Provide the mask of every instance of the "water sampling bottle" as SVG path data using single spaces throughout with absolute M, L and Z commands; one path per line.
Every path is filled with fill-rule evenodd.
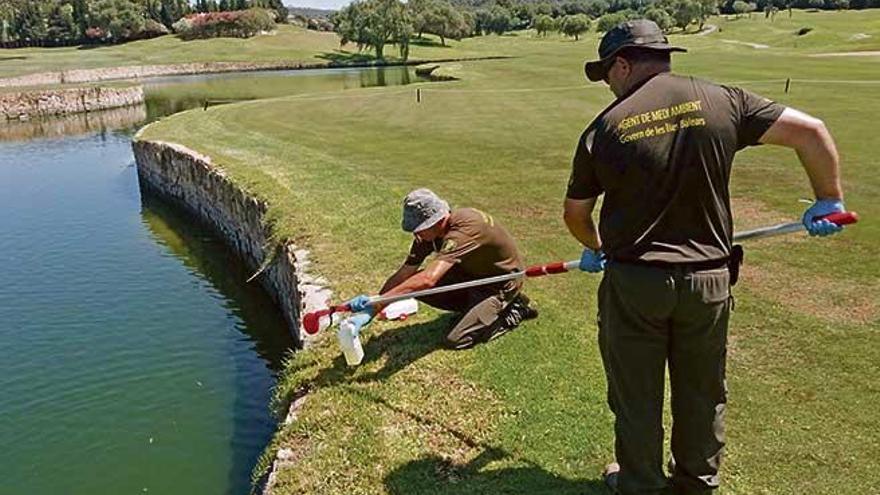
M 364 356 L 363 348 L 359 338 L 360 326 L 352 320 L 358 316 L 355 315 L 341 320 L 338 327 L 337 336 L 340 347 L 349 366 L 356 366 L 360 364 Z M 418 302 L 414 299 L 406 299 L 390 304 L 384 308 L 379 317 L 380 319 L 391 320 L 404 320 L 409 316 L 418 312 Z
M 352 322 L 350 318 L 346 318 L 339 323 L 339 327 L 337 333 L 337 337 L 345 358 L 346 362 L 349 366 L 356 366 L 360 364 L 364 356 L 364 352 L 359 337 L 359 327 Z

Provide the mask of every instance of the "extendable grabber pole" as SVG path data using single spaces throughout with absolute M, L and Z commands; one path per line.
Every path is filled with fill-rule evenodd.
M 403 294 L 388 296 L 370 296 L 370 304 L 389 304 L 397 301 L 503 282 L 523 277 L 532 278 L 572 271 L 578 268 L 580 260 L 574 260 L 565 262 L 556 262 L 528 267 L 523 271 L 426 289 Z M 734 242 L 793 233 L 803 230 L 805 226 L 800 222 L 790 222 L 751 230 L 735 234 L 733 240 Z M 332 317 L 335 313 L 352 311 L 348 304 L 342 304 L 304 314 L 302 320 L 303 328 L 307 334 L 313 335 L 319 332 L 321 328 L 321 319 L 326 318 L 327 325 L 332 321 Z M 857 214 L 852 212 L 829 214 L 821 218 L 842 226 L 855 223 L 859 220 Z

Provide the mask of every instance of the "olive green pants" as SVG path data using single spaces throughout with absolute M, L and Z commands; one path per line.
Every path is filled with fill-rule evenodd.
M 461 317 L 446 334 L 446 346 L 452 349 L 467 349 L 480 342 L 490 340 L 503 330 L 499 320 L 502 314 L 519 292 L 521 281 L 511 282 L 478 287 L 420 297 L 418 300 L 435 308 L 460 313 Z M 437 285 L 442 286 L 473 280 L 474 278 L 464 273 L 456 266 L 449 270 Z
M 685 494 L 705 493 L 719 486 L 718 471 L 725 445 L 723 420 L 726 401 L 725 363 L 727 330 L 731 300 L 728 268 L 690 272 L 687 268 L 663 268 L 609 262 L 599 289 L 599 342 L 608 384 L 608 401 L 615 418 L 615 456 L 621 468 L 618 479 L 618 492 L 623 495 L 668 493 Z M 673 420 L 671 445 L 675 468 L 670 484 L 663 470 L 663 431 L 662 418 L 666 364 L 669 368 Z

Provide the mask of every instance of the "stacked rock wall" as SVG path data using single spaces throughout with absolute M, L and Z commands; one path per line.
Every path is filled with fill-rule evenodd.
M 63 71 L 38 73 L 6 78 L 0 78 L 0 87 L 11 87 L 82 83 L 124 79 L 134 79 L 163 76 L 246 71 L 296 69 L 304 69 L 318 67 L 324 67 L 328 64 L 319 62 L 314 63 L 282 62 L 213 62 L 114 67 L 89 69 L 74 69 Z
M 281 310 L 294 337 L 300 345 L 303 337 L 299 323 L 302 312 L 316 309 L 330 297 L 323 280 L 312 278 L 307 272 L 307 251 L 298 249 L 291 243 L 270 244 L 271 228 L 264 221 L 268 205 L 244 191 L 230 180 L 222 169 L 213 165 L 210 158 L 177 144 L 135 139 L 133 146 L 141 187 L 146 191 L 177 203 L 213 227 L 225 241 L 245 262 L 255 272 L 262 267 L 267 256 L 274 256 L 256 277 Z
M 5 120 L 24 120 L 36 117 L 45 117 L 97 111 L 134 105 L 144 104 L 144 92 L 142 86 L 132 86 L 117 88 L 93 87 L 35 90 L 15 92 L 0 93 L 0 112 Z

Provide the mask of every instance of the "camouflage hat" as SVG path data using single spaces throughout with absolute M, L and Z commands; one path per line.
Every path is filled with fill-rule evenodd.
M 433 192 L 428 189 L 422 188 L 411 192 L 404 198 L 403 210 L 402 229 L 407 232 L 417 232 L 431 227 L 439 221 L 450 212 L 449 204 L 440 198 Z
M 585 73 L 588 79 L 594 82 L 603 80 L 606 76 L 613 58 L 621 49 L 631 47 L 670 52 L 686 52 L 686 49 L 669 45 L 667 38 L 655 22 L 645 19 L 636 19 L 619 24 L 607 32 L 603 37 L 598 48 L 599 60 L 586 62 L 585 67 Z

